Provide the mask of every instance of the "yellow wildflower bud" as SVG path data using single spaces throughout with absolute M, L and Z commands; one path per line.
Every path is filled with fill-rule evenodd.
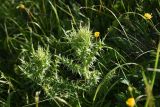
M 21 3 L 15 8 L 23 10 L 26 8 L 24 4 Z
M 135 103 L 135 99 L 133 98 L 128 98 L 126 102 L 126 104 L 130 107 L 134 107 Z
M 128 89 L 131 93 L 133 90 L 134 89 L 130 86 L 129 85 Z
M 145 19 L 148 20 L 149 20 L 153 17 L 152 14 L 149 13 L 145 13 L 144 16 Z
M 95 32 L 94 34 L 97 39 L 100 35 L 100 32 Z

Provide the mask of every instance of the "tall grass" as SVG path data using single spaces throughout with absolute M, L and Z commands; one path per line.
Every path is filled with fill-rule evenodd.
M 122 0 L 117 1 L 91 0 L 78 1 L 72 0 L 68 1 L 62 0 L 25 0 L 19 1 L 11 0 L 7 0 L 0 3 L 0 36 L 0 97 L 0 106 L 17 107 L 25 107 L 29 106 L 44 107 L 50 107 L 54 106 L 61 107 L 81 107 L 86 106 L 99 107 L 125 107 L 127 98 L 133 97 L 136 103 L 135 106 L 140 107 L 142 106 L 149 107 L 159 106 L 159 72 L 159 28 L 159 20 L 160 12 L 159 8 L 160 4 L 159 0 L 139 0 L 141 1 L 133 0 L 128 1 Z M 144 13 L 151 13 L 153 18 L 148 20 L 144 19 Z M 93 32 L 100 32 L 100 36 L 96 38 Z

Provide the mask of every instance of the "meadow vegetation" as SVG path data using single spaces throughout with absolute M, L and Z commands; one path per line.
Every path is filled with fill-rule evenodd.
M 158 107 L 160 104 L 160 68 L 159 64 L 160 42 L 160 0 L 0 0 L 0 107 Z

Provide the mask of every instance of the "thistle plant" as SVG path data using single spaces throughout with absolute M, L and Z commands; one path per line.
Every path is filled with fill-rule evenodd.
M 92 33 L 89 29 L 89 27 L 79 27 L 81 28 L 76 31 L 74 28 L 71 32 L 70 31 L 67 35 L 67 40 L 70 45 L 71 45 L 71 50 L 72 48 L 73 52 L 74 59 L 67 59 L 70 60 L 72 62 L 76 62 L 71 64 L 77 66 L 77 70 L 73 69 L 72 70 L 72 71 L 76 71 L 79 75 L 84 77 L 86 81 L 87 83 L 87 81 L 91 83 L 96 84 L 98 81 L 100 77 L 100 72 L 94 69 L 94 62 L 97 60 L 96 55 L 97 57 L 101 48 L 98 47 L 102 46 L 102 42 L 94 42 L 95 38 L 96 39 Z M 75 61 L 77 62 L 73 61 L 71 60 L 77 60 Z M 64 60 L 61 61 L 65 62 Z M 75 66 L 74 68 L 76 68 Z M 90 70 L 91 69 L 93 70 Z
M 30 78 L 39 83 L 41 83 L 47 74 L 47 70 L 49 69 L 51 61 L 51 56 L 48 49 L 46 50 L 45 50 L 41 47 L 39 45 L 37 50 L 34 50 L 34 48 L 32 48 L 32 52 L 30 53 L 28 53 L 28 58 L 25 56 L 24 56 L 20 59 L 22 64 L 22 65 L 19 66 L 19 67 L 24 74 L 27 75 L 28 78 Z
M 73 57 L 61 55 L 61 53 L 52 54 L 49 50 L 49 46 L 45 49 L 40 46 L 36 49 L 35 50 L 32 46 L 32 50 L 24 51 L 24 52 L 20 58 L 21 63 L 19 66 L 20 71 L 28 78 L 35 82 L 42 87 L 42 89 L 46 94 L 48 98 L 57 98 L 57 97 L 61 98 L 66 99 L 70 98 L 72 102 L 76 100 L 77 92 L 78 90 L 85 91 L 92 89 L 98 82 L 100 78 L 101 73 L 97 70 L 95 68 L 94 62 L 95 62 L 97 58 L 95 58 L 99 55 L 99 51 L 103 48 L 99 48 L 103 46 L 103 45 L 101 41 L 94 41 L 94 36 L 90 30 L 89 31 L 89 27 L 80 27 L 80 29 L 76 30 L 74 29 L 68 33 L 66 33 L 65 37 L 66 43 L 69 43 L 71 48 L 71 54 Z M 68 73 L 72 78 L 70 78 L 66 75 L 61 75 L 65 72 L 69 72 Z M 75 79 L 71 79 L 76 75 L 78 75 L 79 76 Z M 63 66 L 67 68 L 69 69 L 62 69 L 61 66 Z M 37 91 L 41 91 L 42 90 L 37 90 Z M 64 44 L 64 48 L 66 47 Z

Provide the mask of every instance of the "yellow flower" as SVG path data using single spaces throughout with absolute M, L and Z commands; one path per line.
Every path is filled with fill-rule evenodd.
M 126 104 L 130 107 L 134 107 L 135 103 L 135 99 L 133 98 L 128 98 L 128 101 L 127 99 Z
M 148 13 L 145 13 L 144 16 L 145 19 L 149 20 L 153 17 L 152 14 Z
M 15 8 L 23 10 L 26 8 L 24 4 L 21 3 Z
M 97 39 L 100 35 L 100 32 L 95 32 L 94 34 Z

